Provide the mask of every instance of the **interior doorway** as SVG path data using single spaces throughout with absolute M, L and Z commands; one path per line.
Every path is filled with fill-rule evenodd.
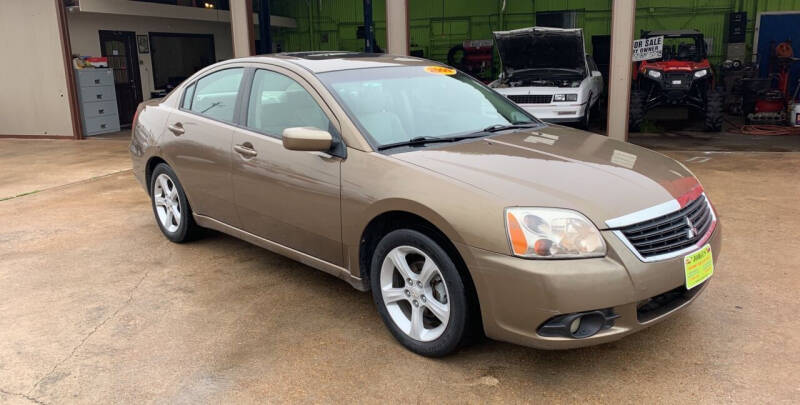
M 216 62 L 213 34 L 205 34 L 167 33 L 150 32 L 149 37 L 153 69 L 154 89 L 167 92 L 201 69 Z
M 108 64 L 113 70 L 120 125 L 124 127 L 131 125 L 137 106 L 142 100 L 141 83 L 138 62 L 138 53 L 136 47 L 136 37 L 134 32 L 126 31 L 104 31 L 99 31 L 101 55 L 108 58 Z

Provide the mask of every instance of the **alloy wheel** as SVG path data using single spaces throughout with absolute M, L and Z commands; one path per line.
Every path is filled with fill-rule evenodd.
M 153 198 L 158 218 L 161 224 L 166 231 L 172 233 L 176 232 L 180 226 L 182 214 L 181 206 L 177 186 L 171 178 L 166 174 L 163 173 L 158 175 L 153 187 Z
M 446 283 L 439 268 L 429 256 L 419 249 L 411 246 L 398 246 L 391 250 L 384 259 L 380 273 L 380 286 L 384 304 L 391 319 L 400 330 L 413 339 L 424 342 L 436 340 L 444 333 L 450 319 L 450 305 Z

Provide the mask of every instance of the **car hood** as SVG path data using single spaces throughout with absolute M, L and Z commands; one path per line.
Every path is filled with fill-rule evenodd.
M 581 29 L 567 29 L 540 27 L 531 27 L 517 30 L 493 32 L 494 38 L 504 71 L 510 76 L 516 71 L 527 69 L 576 69 L 582 72 L 586 71 L 584 42 Z
M 676 199 L 683 206 L 687 199 L 698 194 L 702 189 L 697 180 L 683 165 L 659 153 L 628 143 L 612 140 L 604 136 L 550 124 L 542 128 L 497 135 L 477 140 L 395 154 L 396 158 L 419 166 L 493 194 L 508 206 L 534 206 L 567 208 L 581 212 L 588 217 L 601 229 L 607 228 L 604 222 Z

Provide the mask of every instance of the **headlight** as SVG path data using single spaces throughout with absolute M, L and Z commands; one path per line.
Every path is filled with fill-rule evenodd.
M 555 94 L 553 97 L 553 101 L 558 101 L 556 102 L 563 101 L 577 101 L 577 94 Z
M 661 72 L 657 70 L 647 70 L 647 75 L 652 78 L 657 79 L 661 77 Z
M 591 221 L 581 214 L 573 210 L 552 208 L 531 208 L 514 207 L 506 209 L 506 220 L 507 230 L 513 254 L 520 257 L 547 259 L 602 257 L 606 254 L 606 248 L 604 240 L 599 231 Z
M 701 78 L 706 76 L 708 72 L 707 71 L 706 69 L 702 69 L 694 72 L 694 77 L 697 78 Z

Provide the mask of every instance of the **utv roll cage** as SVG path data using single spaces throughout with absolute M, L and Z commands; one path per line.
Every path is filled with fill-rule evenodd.
M 707 50 L 703 34 L 697 30 L 689 29 L 684 30 L 661 30 L 655 31 L 641 30 L 641 38 L 647 38 L 660 36 L 664 36 L 665 40 L 671 38 L 688 38 L 694 40 L 694 44 L 681 44 L 676 48 L 665 44 L 663 48 L 661 61 L 665 61 L 675 59 L 682 60 L 686 60 L 690 59 L 698 62 L 707 58 Z

